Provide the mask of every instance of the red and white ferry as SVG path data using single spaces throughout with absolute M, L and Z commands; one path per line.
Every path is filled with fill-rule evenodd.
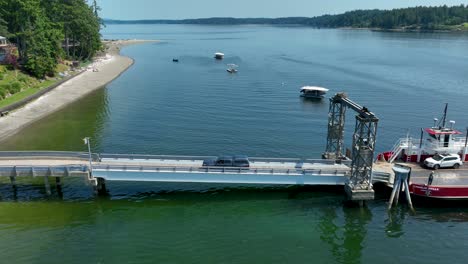
M 407 162 L 412 168 L 410 183 L 410 191 L 413 195 L 443 199 L 468 199 L 468 167 L 463 166 L 459 169 L 442 169 L 434 171 L 424 168 L 420 165 L 426 158 L 434 156 L 436 154 L 458 154 L 463 162 L 468 161 L 467 135 L 462 135 L 462 133 L 454 128 L 455 121 L 449 121 L 449 127 L 446 126 L 447 106 L 446 105 L 443 117 L 440 121 L 434 118 L 434 126 L 422 130 L 421 136 L 418 140 L 409 136 L 405 138 L 399 139 L 391 151 L 382 153 L 377 156 L 378 160 L 391 163 L 396 161 Z

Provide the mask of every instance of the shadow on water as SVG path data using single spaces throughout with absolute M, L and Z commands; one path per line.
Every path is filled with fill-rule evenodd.
M 18 179 L 18 190 L 19 196 L 13 197 L 13 188 L 2 183 L 0 189 L 1 205 L 0 216 L 2 224 L 27 225 L 34 222 L 39 218 L 47 218 L 47 214 L 54 215 L 53 219 L 38 222 L 48 226 L 65 225 L 69 221 L 71 225 L 80 223 L 85 224 L 92 222 L 101 213 L 128 208 L 150 207 L 156 209 L 166 208 L 176 206 L 189 207 L 197 205 L 209 205 L 215 203 L 220 203 L 230 206 L 237 203 L 265 203 L 269 201 L 295 201 L 288 204 L 292 208 L 287 210 L 309 210 L 316 207 L 323 207 L 324 201 L 335 207 L 341 207 L 344 198 L 341 188 L 331 187 L 313 187 L 305 186 L 299 187 L 295 186 L 289 187 L 227 187 L 223 188 L 213 187 L 204 191 L 153 191 L 139 192 L 128 195 L 111 194 L 106 196 L 95 197 L 92 193 L 92 187 L 84 185 L 75 181 L 64 185 L 64 197 L 60 197 L 56 191 L 56 186 L 52 184 L 52 195 L 47 198 L 41 179 L 35 179 L 28 185 L 25 179 Z M 68 192 L 73 192 L 78 196 L 76 188 L 89 188 L 89 190 L 81 191 L 80 195 L 88 194 L 88 199 L 73 197 Z
M 67 107 L 31 124 L 5 141 L 0 142 L 0 150 L 52 150 L 69 151 L 84 150 L 85 146 L 83 145 L 82 138 L 89 136 L 94 140 L 91 141 L 94 149 L 99 148 L 101 140 L 103 129 L 108 119 L 109 114 L 108 109 L 108 104 L 107 89 L 98 89 Z
M 325 98 L 312 98 L 300 97 L 300 100 L 302 104 L 303 107 L 304 105 L 304 108 L 309 108 L 307 107 L 313 108 L 318 107 L 322 108 L 323 106 L 327 106 L 327 101 L 329 101 Z
M 331 252 L 337 263 L 361 263 L 362 253 L 367 233 L 367 226 L 372 220 L 372 212 L 366 207 L 358 208 L 360 207 L 341 206 L 343 207 L 331 207 L 322 209 L 322 216 L 318 225 L 318 228 L 320 232 L 320 239 L 331 247 Z M 342 210 L 343 216 L 339 216 L 339 210 Z
M 386 220 L 387 224 L 386 223 L 385 229 L 387 237 L 392 238 L 398 238 L 404 235 L 403 225 L 404 225 L 406 217 L 407 216 L 409 211 L 408 211 L 406 207 L 402 208 L 403 207 L 399 207 L 393 209 L 388 212 L 388 219 Z

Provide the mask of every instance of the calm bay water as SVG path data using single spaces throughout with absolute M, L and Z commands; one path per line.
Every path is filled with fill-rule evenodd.
M 327 86 L 330 95 L 343 91 L 379 116 L 378 152 L 391 148 L 395 140 L 410 131 L 416 137 L 420 128 L 432 125 L 432 117 L 440 117 L 445 102 L 449 102 L 449 118 L 457 121 L 456 126 L 462 129 L 467 126 L 466 101 L 468 97 L 468 36 L 461 34 L 441 34 L 391 33 L 345 30 L 318 30 L 300 27 L 149 25 L 111 25 L 104 29 L 103 38 L 159 39 L 163 42 L 125 47 L 122 53 L 135 59 L 135 65 L 108 86 L 33 125 L 0 146 L 0 150 L 85 150 L 81 138 L 91 135 L 96 152 L 195 155 L 244 154 L 251 156 L 318 158 L 325 147 L 328 103 L 304 100 L 297 95 L 302 85 Z M 464 263 L 468 241 L 468 209 L 462 204 L 433 207 L 418 202 L 416 214 L 411 214 L 403 207 L 387 215 L 384 195 L 363 209 L 345 207 L 342 192 L 297 188 L 255 188 L 251 186 L 234 186 L 183 184 L 109 183 L 110 197 L 94 199 L 89 188 L 80 180 L 65 181 L 63 198 L 46 198 L 39 182 L 23 179 L 16 195 L 5 182 L 0 183 L 0 256 L 4 259 L 16 259 L 15 263 L 153 263 L 158 262 L 181 263 L 286 263 L 376 263 L 412 262 L 417 263 Z M 353 114 L 349 111 L 346 141 L 349 146 L 354 123 Z M 239 64 L 239 72 L 231 75 L 225 71 L 227 63 Z M 225 61 L 215 61 L 212 57 L 217 50 L 226 53 Z M 172 58 L 178 58 L 180 63 L 173 63 Z

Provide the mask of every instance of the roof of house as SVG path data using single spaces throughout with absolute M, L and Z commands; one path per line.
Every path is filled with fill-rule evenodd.
M 7 39 L 5 37 L 1 36 L 0 35 L 0 39 Z

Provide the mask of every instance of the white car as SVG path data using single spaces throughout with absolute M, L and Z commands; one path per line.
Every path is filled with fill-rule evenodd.
M 429 168 L 437 169 L 442 168 L 449 168 L 449 167 L 457 169 L 462 165 L 462 162 L 459 155 L 457 154 L 437 154 L 432 157 L 425 159 L 424 164 Z

